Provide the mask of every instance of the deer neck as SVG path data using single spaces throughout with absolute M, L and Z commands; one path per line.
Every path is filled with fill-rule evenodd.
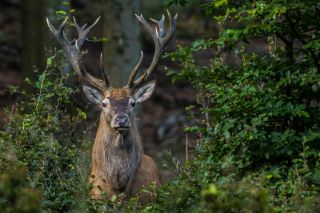
M 106 120 L 103 111 L 100 116 L 100 122 L 95 143 L 98 143 L 98 156 L 99 160 L 93 160 L 99 164 L 98 167 L 102 176 L 107 179 L 110 184 L 114 190 L 122 191 L 126 189 L 131 180 L 135 173 L 137 167 L 140 162 L 141 157 L 143 152 L 139 134 L 138 132 L 134 115 L 130 118 L 131 120 L 131 128 L 124 134 L 120 134 L 113 130 L 109 124 Z

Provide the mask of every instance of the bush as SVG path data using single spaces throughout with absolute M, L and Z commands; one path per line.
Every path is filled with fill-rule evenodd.
M 86 116 L 73 100 L 79 96 L 78 91 L 64 84 L 65 77 L 57 75 L 58 70 L 63 70 L 60 63 L 60 50 L 48 58 L 48 68 L 40 74 L 38 81 L 34 83 L 36 91 L 34 94 L 23 94 L 23 100 L 17 105 L 18 113 L 10 113 L 10 120 L 4 130 L 0 132 L 0 172 L 0 208 L 10 212 L 72 211 L 112 212 L 116 211 L 133 212 L 303 212 L 318 212 L 320 208 L 320 164 L 319 127 L 320 111 L 319 88 L 320 84 L 319 43 L 320 28 L 318 19 L 319 7 L 318 1 L 233 1 L 217 0 L 204 2 L 201 7 L 223 27 L 217 39 L 197 40 L 189 47 L 181 47 L 169 56 L 174 60 L 180 62 L 181 72 L 168 71 L 173 80 L 182 79 L 188 80 L 198 91 L 196 106 L 189 107 L 190 111 L 203 115 L 203 122 L 185 129 L 200 135 L 193 152 L 194 158 L 186 163 L 176 180 L 160 188 L 149 187 L 156 194 L 154 201 L 145 206 L 139 206 L 135 197 L 123 207 L 114 198 L 107 202 L 93 202 L 88 197 L 90 187 L 87 183 L 88 171 L 85 170 L 89 162 L 83 162 L 82 157 L 86 153 L 88 142 L 79 131 L 81 123 Z M 195 64 L 194 53 L 210 48 L 215 49 L 216 56 L 208 67 L 201 67 Z M 258 38 L 264 40 L 268 51 L 258 53 L 248 50 L 249 42 Z M 170 4 L 178 3 L 187 4 L 188 0 L 178 1 L 169 0 Z M 229 63 L 226 55 L 236 63 Z
M 189 47 L 181 47 L 174 53 L 170 55 L 173 60 L 180 62 L 182 68 L 179 72 L 169 71 L 174 80 L 187 79 L 198 91 L 198 105 L 190 108 L 203 114 L 204 122 L 197 126 L 187 128 L 187 130 L 199 133 L 202 137 L 197 143 L 194 152 L 195 158 L 187 164 L 180 177 L 174 182 L 159 190 L 157 201 L 144 209 L 165 210 L 179 212 L 187 211 L 196 212 L 248 212 L 290 211 L 315 212 L 320 211 L 319 186 L 320 152 L 319 139 L 319 112 L 320 60 L 319 43 L 320 27 L 317 17 L 319 10 L 318 1 L 222 1 L 212 1 L 201 6 L 208 14 L 223 27 L 217 39 L 197 40 Z M 195 64 L 194 53 L 210 48 L 214 49 L 216 54 L 209 67 L 200 67 Z M 268 51 L 256 53 L 247 48 L 253 39 L 263 39 Z M 231 58 L 233 63 L 227 60 Z
M 12 162 L 7 165 L 7 170 L 0 175 L 0 207 L 2 211 L 9 212 L 32 212 L 36 213 L 38 212 L 42 212 L 40 205 L 40 200 L 41 196 L 39 192 L 34 189 L 29 188 L 25 177 L 27 174 L 26 170 L 24 167 L 16 165 Z
M 0 181 L 0 207 L 10 212 L 35 212 L 40 210 L 57 212 L 80 211 L 92 211 L 96 212 L 107 211 L 112 211 L 119 208 L 117 202 L 97 202 L 91 201 L 89 196 L 90 186 L 88 182 L 90 163 L 89 165 L 91 143 L 84 135 L 92 126 L 86 127 L 83 122 L 87 115 L 79 106 L 79 91 L 64 83 L 71 77 L 65 74 L 61 76 L 59 71 L 64 69 L 61 63 L 61 51 L 59 50 L 47 59 L 47 69 L 39 74 L 39 79 L 35 82 L 28 81 L 30 85 L 34 87 L 35 92 L 32 94 L 17 90 L 17 88 L 11 88 L 11 92 L 20 93 L 21 101 L 8 112 L 9 121 L 5 127 L 0 133 L 0 162 Z

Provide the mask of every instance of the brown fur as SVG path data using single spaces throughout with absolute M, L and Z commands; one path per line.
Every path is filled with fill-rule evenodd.
M 115 99 L 123 99 L 128 97 L 131 96 L 131 91 L 129 89 L 123 88 L 112 88 L 114 89 L 107 90 L 104 95 L 106 96 L 104 97 L 111 97 Z
M 106 193 L 108 197 L 124 192 L 128 198 L 138 194 L 141 189 L 153 183 L 157 186 L 161 186 L 161 176 L 152 158 L 144 154 L 140 137 L 136 124 L 134 113 L 132 111 L 130 116 L 131 126 L 127 134 L 123 136 L 123 142 L 120 146 L 116 146 L 116 139 L 118 135 L 111 127 L 104 112 L 101 112 L 100 121 L 93 148 L 92 155 L 92 168 L 90 180 L 93 186 L 91 193 L 91 197 L 94 199 L 103 199 L 102 193 Z M 105 97 L 108 97 L 119 100 L 126 99 L 130 96 L 130 90 L 124 89 L 112 89 L 112 90 L 105 92 Z M 143 203 L 147 202 L 151 199 L 151 195 L 146 193 L 142 193 L 139 200 Z

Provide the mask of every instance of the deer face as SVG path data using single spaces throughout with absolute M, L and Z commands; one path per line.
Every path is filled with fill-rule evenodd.
M 135 90 L 127 88 L 111 88 L 102 93 L 98 90 L 94 88 L 89 86 L 83 85 L 83 90 L 87 98 L 92 102 L 98 105 L 102 110 L 107 121 L 109 126 L 117 132 L 122 133 L 126 132 L 131 126 L 131 118 L 134 113 L 134 109 L 136 104 L 144 101 L 151 97 L 155 87 L 156 81 L 150 81 L 150 82 L 142 86 Z

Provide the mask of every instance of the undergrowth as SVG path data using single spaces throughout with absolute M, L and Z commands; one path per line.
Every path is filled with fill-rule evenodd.
M 319 95 L 320 77 L 320 47 L 319 43 L 320 27 L 317 17 L 319 10 L 319 1 L 220 1 L 203 1 L 201 6 L 210 17 L 219 25 L 221 30 L 215 38 L 205 40 L 201 39 L 195 41 L 189 46 L 181 47 L 169 56 L 173 61 L 178 61 L 181 66 L 179 71 L 168 70 L 168 74 L 175 80 L 182 79 L 189 81 L 198 91 L 197 99 L 198 105 L 189 108 L 197 113 L 201 112 L 204 118 L 202 124 L 190 127 L 185 130 L 199 134 L 200 138 L 196 143 L 193 152 L 195 157 L 187 163 L 176 180 L 160 189 L 156 200 L 143 209 L 144 211 L 159 212 L 163 211 L 174 212 L 320 212 L 320 145 Z M 209 66 L 198 66 L 195 60 L 195 52 L 213 50 L 215 54 Z M 265 49 L 252 51 L 252 44 L 256 39 L 265 44 Z M 200 6 L 196 1 L 168 1 L 172 4 L 184 3 L 188 2 L 194 6 Z
M 204 9 L 207 15 L 220 25 L 221 30 L 216 37 L 208 40 L 200 39 L 193 42 L 191 46 L 179 47 L 177 51 L 168 56 L 173 60 L 179 62 L 181 69 L 177 72 L 171 70 L 167 72 L 174 80 L 183 79 L 188 81 L 198 90 L 197 105 L 189 107 L 190 111 L 203 115 L 203 122 L 185 130 L 200 135 L 192 151 L 194 156 L 180 170 L 176 179 L 160 188 L 149 188 L 156 194 L 154 200 L 146 206 L 140 206 L 134 198 L 123 206 L 114 199 L 103 202 L 94 202 L 89 199 L 88 170 L 88 151 L 91 145 L 85 134 L 88 127 L 82 128 L 87 115 L 74 99 L 80 96 L 79 91 L 65 83 L 69 75 L 60 75 L 63 66 L 61 58 L 61 51 L 56 51 L 48 58 L 47 69 L 40 74 L 38 82 L 30 82 L 35 88 L 35 94 L 21 93 L 22 100 L 8 112 L 9 119 L 5 128 L 0 131 L 0 209 L 9 212 L 60 212 L 64 211 L 85 212 L 294 212 L 320 212 L 320 149 L 319 142 L 320 108 L 319 89 L 320 85 L 319 44 L 320 27 L 318 17 L 320 8 L 318 1 L 227 1 L 223 0 L 206 1 L 200 6 L 194 1 L 167 1 L 171 4 L 191 4 Z M 194 53 L 213 49 L 216 55 L 211 61 L 210 66 L 197 66 Z M 258 52 L 250 50 L 250 43 L 256 39 L 264 41 L 266 49 Z M 18 91 L 12 87 L 13 93 Z

